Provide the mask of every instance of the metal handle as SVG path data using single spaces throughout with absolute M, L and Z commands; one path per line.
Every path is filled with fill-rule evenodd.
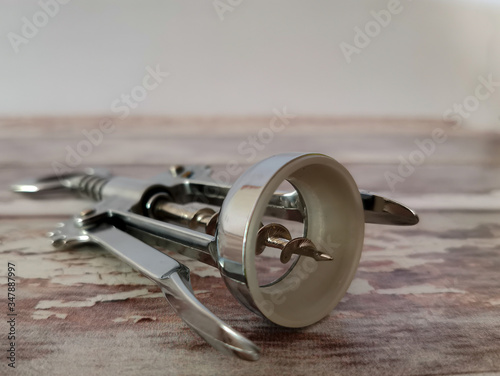
M 130 235 L 110 226 L 105 226 L 104 228 L 94 230 L 88 233 L 89 240 L 103 247 L 153 281 L 160 287 L 166 298 L 177 313 L 195 332 L 216 349 L 225 354 L 232 355 L 245 360 L 254 361 L 259 359 L 260 349 L 252 342 L 226 324 L 212 313 L 197 300 L 192 289 L 189 278 L 189 269 L 170 257 L 138 240 Z
M 88 168 L 83 170 L 58 176 L 54 175 L 36 179 L 27 179 L 11 186 L 14 192 L 39 196 L 58 194 L 72 194 L 77 193 L 91 198 L 98 201 L 102 199 L 102 189 L 109 180 L 110 172 L 104 169 L 94 169 Z M 360 189 L 365 216 L 365 222 L 370 223 L 405 226 L 418 224 L 419 219 L 415 212 L 406 206 L 384 197 Z M 302 222 L 303 218 L 300 200 L 296 192 L 275 193 L 268 205 L 267 214 L 274 217 Z M 221 206 L 231 186 L 215 184 L 209 180 L 195 180 L 187 179 L 188 185 L 183 179 L 181 183 L 177 183 L 189 190 L 193 198 L 201 197 L 213 205 Z M 161 179 L 178 179 L 179 178 L 161 174 Z
M 247 361 L 255 361 L 259 359 L 260 355 L 260 349 L 252 342 L 233 329 L 218 318 L 205 307 L 195 298 L 189 279 L 189 275 L 184 270 L 180 270 L 173 273 L 167 278 L 162 280 L 160 286 L 166 298 L 177 313 L 183 320 L 187 324 L 199 335 L 207 342 L 216 349 L 221 352 L 228 355 L 232 355 Z
M 57 175 L 51 175 L 39 178 L 23 180 L 11 186 L 12 191 L 23 194 L 28 194 L 40 197 L 58 195 L 70 195 L 79 194 L 97 200 L 101 200 L 100 191 L 107 182 L 111 176 L 108 170 L 100 168 L 86 168 L 78 171 L 64 173 Z

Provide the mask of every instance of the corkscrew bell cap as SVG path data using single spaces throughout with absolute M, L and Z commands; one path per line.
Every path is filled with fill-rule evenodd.
M 364 234 L 364 221 L 363 208 L 358 188 L 351 175 L 340 163 L 329 157 L 319 154 L 285 154 L 272 157 L 248 169 L 231 187 L 222 205 L 217 234 L 218 266 L 227 286 L 242 304 L 277 324 L 288 327 L 302 327 L 315 323 L 330 313 L 344 295 L 354 276 L 362 250 Z M 294 186 L 304 206 L 306 224 L 304 237 L 312 241 L 320 251 L 332 257 L 334 261 L 320 262 L 308 257 L 300 257 L 283 277 L 265 286 L 259 286 L 255 264 L 257 234 L 267 207 L 275 191 L 284 179 Z

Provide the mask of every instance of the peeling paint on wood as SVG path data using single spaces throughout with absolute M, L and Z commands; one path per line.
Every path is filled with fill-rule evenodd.
M 0 120 L 0 146 L 2 151 L 0 183 L 5 189 L 0 196 L 0 276 L 5 276 L 7 261 L 14 262 L 18 273 L 19 365 L 13 375 L 135 375 L 139 374 L 202 375 L 263 375 L 276 374 L 299 375 L 417 375 L 500 374 L 500 170 L 500 135 L 473 133 L 469 139 L 458 134 L 453 136 L 439 155 L 425 164 L 392 194 L 383 178 L 384 171 L 397 168 L 397 154 L 410 151 L 416 137 L 425 137 L 438 123 L 406 120 L 407 131 L 389 121 L 377 120 L 375 129 L 369 122 L 330 121 L 339 127 L 327 127 L 328 120 L 305 120 L 273 143 L 259 158 L 305 145 L 346 161 L 360 186 L 392 196 L 421 209 L 421 222 L 414 228 L 367 225 L 365 246 L 357 274 L 346 296 L 332 313 L 318 324 L 298 330 L 279 328 L 264 321 L 241 306 L 230 294 L 214 268 L 180 257 L 191 269 L 193 286 L 199 299 L 215 313 L 263 348 L 263 358 L 258 362 L 250 364 L 223 357 L 191 332 L 173 311 L 155 285 L 109 254 L 92 246 L 63 251 L 53 249 L 44 234 L 57 222 L 86 206 L 84 201 L 30 201 L 6 192 L 8 184 L 22 177 L 49 171 L 52 158 L 64 156 L 63 146 L 78 139 L 80 128 L 91 126 L 93 119 L 69 119 L 70 128 L 65 128 L 61 119 L 31 120 L 24 133 L 17 131 L 23 120 Z M 124 175 L 146 177 L 161 172 L 169 162 L 218 162 L 220 169 L 243 137 L 254 134 L 266 120 L 240 120 L 230 124 L 223 120 L 212 120 L 210 132 L 196 124 L 195 120 L 138 119 L 145 129 L 126 124 L 103 151 L 97 151 L 87 162 L 103 166 L 109 164 Z M 187 127 L 160 127 L 177 121 Z M 193 153 L 203 144 L 207 153 Z M 0 286 L 5 291 L 6 279 L 1 277 Z M 277 272 L 271 263 L 266 270 Z M 468 141 L 472 146 L 465 151 L 464 146 Z M 311 122 L 311 128 L 300 125 Z

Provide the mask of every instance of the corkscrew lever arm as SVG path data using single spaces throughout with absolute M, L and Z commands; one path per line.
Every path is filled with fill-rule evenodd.
M 90 177 L 107 178 L 112 176 L 106 169 L 92 169 L 88 168 L 83 170 L 58 176 L 54 175 L 39 179 L 28 179 L 11 186 L 14 192 L 40 197 L 58 195 L 74 195 L 82 184 L 82 180 Z M 413 210 L 400 203 L 364 190 L 359 190 L 364 210 L 366 223 L 370 223 L 405 226 L 419 223 L 419 218 Z M 295 193 L 275 194 L 270 202 L 268 210 L 277 218 L 302 221 L 300 210 L 299 197 Z M 206 187 L 215 188 L 218 194 L 208 198 L 213 204 L 220 205 L 230 187 L 218 185 L 208 182 L 187 182 L 186 186 L 190 185 L 199 189 Z
M 87 231 L 74 227 L 74 221 L 69 221 L 59 230 L 66 234 L 63 242 L 54 241 L 55 246 L 70 246 L 75 243 L 94 243 L 105 249 L 157 284 L 170 304 L 181 318 L 199 335 L 212 346 L 222 353 L 250 361 L 259 360 L 260 350 L 256 345 L 218 318 L 196 299 L 190 282 L 189 269 L 172 258 L 137 239 L 133 236 L 105 222 Z M 53 240 L 57 238 L 58 235 L 54 235 Z

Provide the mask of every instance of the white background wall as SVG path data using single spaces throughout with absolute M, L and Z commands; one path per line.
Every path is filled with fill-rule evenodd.
M 171 75 L 131 112 L 135 114 L 214 115 L 270 115 L 273 108 L 286 106 L 294 114 L 357 116 L 395 116 L 441 117 L 448 108 L 474 93 L 479 76 L 492 74 L 500 82 L 500 1 L 425 0 L 415 1 L 401 0 L 402 11 L 357 55 L 348 64 L 340 48 L 342 42 L 354 44 L 355 26 L 362 28 L 373 18 L 369 11 L 387 9 L 388 1 L 372 0 L 352 1 L 244 0 L 220 19 L 211 1 L 133 0 L 72 0 L 59 7 L 59 12 L 15 53 L 9 38 L 9 31 L 22 36 L 23 16 L 30 20 L 41 8 L 37 1 L 0 0 L 0 116 L 112 113 L 111 103 L 141 83 L 147 66 L 159 66 Z M 500 130 L 500 87 L 466 120 L 473 125 Z

